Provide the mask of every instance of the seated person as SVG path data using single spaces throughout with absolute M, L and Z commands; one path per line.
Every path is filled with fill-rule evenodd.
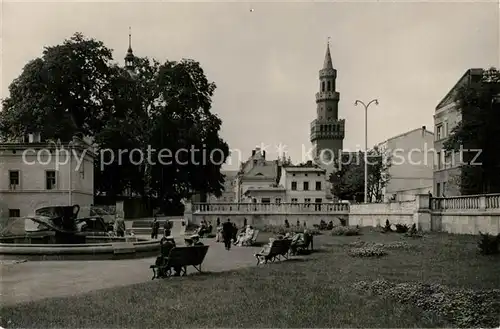
M 207 232 L 208 234 L 212 233 L 213 228 L 212 224 L 209 224 L 207 228 Z
M 291 252 L 293 255 L 296 254 L 299 248 L 307 247 L 306 244 L 306 240 L 308 237 L 307 235 L 309 234 L 307 229 L 303 231 L 305 232 L 303 233 L 298 233 L 293 236 L 290 248 Z
M 172 236 L 166 236 L 168 237 L 164 237 L 160 240 L 161 250 L 161 255 L 157 257 L 155 264 L 158 266 L 162 266 L 165 262 L 171 250 L 176 247 L 174 239 Z M 160 277 L 165 275 L 165 270 L 168 270 L 166 269 L 161 269 L 159 273 Z
M 273 242 L 277 239 L 273 238 L 269 238 L 269 243 L 265 245 L 264 246 L 258 254 L 256 254 L 256 256 L 262 259 L 265 255 L 268 255 L 271 249 Z
M 290 232 L 289 232 L 285 234 L 284 239 L 291 239 L 292 237 Z
M 205 223 L 206 222 L 202 222 L 196 232 L 199 236 L 203 236 L 206 232 L 207 234 L 207 227 Z
M 189 238 L 185 238 L 185 246 L 188 247 L 193 246 L 194 243 L 192 238 L 190 236 Z
M 191 238 L 193 242 L 193 246 L 201 246 L 205 245 L 200 241 L 200 236 L 198 235 L 193 235 L 189 238 Z
M 255 231 L 252 226 L 248 225 L 246 230 L 245 233 L 239 235 L 237 240 L 235 245 L 242 246 L 249 243 L 252 239 L 254 235 Z

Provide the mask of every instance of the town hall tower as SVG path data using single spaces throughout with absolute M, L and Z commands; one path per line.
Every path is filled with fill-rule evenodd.
M 316 119 L 311 122 L 311 128 L 310 139 L 314 149 L 314 157 L 317 164 L 323 167 L 331 167 L 334 159 L 338 157 L 343 148 L 343 141 L 345 133 L 345 119 L 338 119 L 338 103 L 341 95 L 336 90 L 336 83 L 337 71 L 333 68 L 329 44 L 328 42 L 323 67 L 319 72 L 319 90 L 316 94 L 317 114 Z

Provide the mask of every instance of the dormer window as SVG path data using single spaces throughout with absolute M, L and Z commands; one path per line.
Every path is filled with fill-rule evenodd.
M 255 165 L 256 165 L 258 161 L 255 159 L 253 161 L 254 166 Z

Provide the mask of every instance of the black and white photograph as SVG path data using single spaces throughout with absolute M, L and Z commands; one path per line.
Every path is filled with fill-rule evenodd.
M 148 1 L 4 0 L 0 4 L 0 328 L 500 328 L 500 0 L 406 0 Z

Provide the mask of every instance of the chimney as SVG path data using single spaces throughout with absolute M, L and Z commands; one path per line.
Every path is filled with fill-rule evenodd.
M 422 126 L 422 137 L 425 137 L 426 131 L 426 126 Z
M 255 156 L 256 150 L 254 150 L 256 149 L 252 150 L 252 157 Z
M 263 149 L 262 153 L 264 160 L 266 157 L 266 151 L 264 150 Z

